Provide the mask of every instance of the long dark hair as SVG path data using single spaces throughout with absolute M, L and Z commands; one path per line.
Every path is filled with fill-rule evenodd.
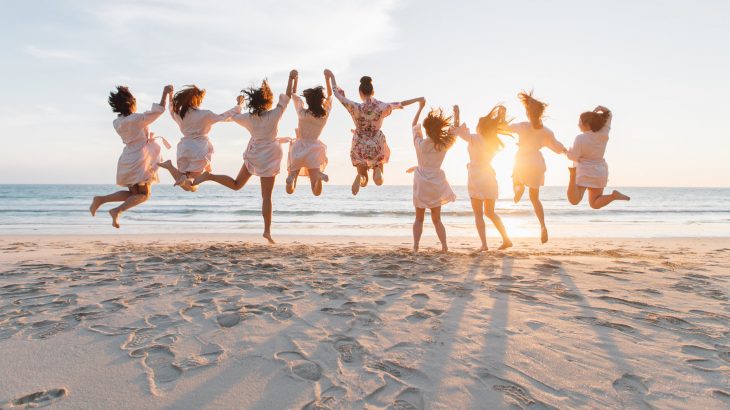
M 195 85 L 186 85 L 181 91 L 176 92 L 173 98 L 173 111 L 178 114 L 182 118 L 184 118 L 189 109 L 199 107 L 202 102 L 205 95 L 205 90 L 199 88 Z
M 372 83 L 372 78 L 368 76 L 365 76 L 361 77 L 360 82 L 359 91 L 364 95 L 368 97 L 373 95 L 374 91 Z
M 593 110 L 595 111 L 585 112 L 580 115 L 580 122 L 588 126 L 594 132 L 598 131 L 604 127 L 610 116 L 610 110 Z
M 324 117 L 327 113 L 324 106 L 325 99 L 324 88 L 323 86 L 316 86 L 316 87 L 305 89 L 302 93 L 308 105 L 307 110 L 309 113 L 315 117 L 320 118 Z
M 441 108 L 436 109 L 432 109 L 423 121 L 423 126 L 428 137 L 433 141 L 435 149 L 438 151 L 448 150 L 452 146 L 455 141 L 455 136 L 449 131 L 452 124 L 452 117 L 445 114 Z
M 501 150 L 504 146 L 504 144 L 497 134 L 498 134 L 500 128 L 504 128 L 509 122 L 506 118 L 506 108 L 502 105 L 497 105 L 485 116 L 480 118 L 477 125 L 477 134 L 481 136 L 487 143 L 488 149 Z
M 260 88 L 250 87 L 241 91 L 245 95 L 247 102 L 247 107 L 250 114 L 258 116 L 261 115 L 271 108 L 273 101 L 273 94 L 266 79 L 264 79 Z
M 533 90 L 528 93 L 523 91 L 518 94 L 518 97 L 526 109 L 526 113 L 531 124 L 534 129 L 543 129 L 542 117 L 547 106 L 547 104 L 536 99 L 532 96 Z
M 111 107 L 113 112 L 126 117 L 132 113 L 131 107 L 137 103 L 135 98 L 126 86 L 116 86 L 116 92 L 113 91 L 109 93 L 108 102 Z

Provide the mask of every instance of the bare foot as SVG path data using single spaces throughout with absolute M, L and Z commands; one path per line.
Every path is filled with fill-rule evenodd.
M 373 180 L 376 185 L 379 186 L 383 184 L 383 179 L 382 170 L 380 167 L 376 167 L 373 171 Z
M 172 166 L 171 160 L 166 160 L 166 161 L 159 163 L 158 162 L 158 166 L 169 170 L 170 168 L 171 170 Z
M 414 245 L 412 252 L 413 254 L 417 254 L 419 250 L 419 246 L 418 245 Z
M 289 175 L 286 179 L 286 190 L 287 194 L 293 194 L 295 190 L 296 186 L 296 176 Z
M 367 172 L 363 175 L 361 176 L 360 187 L 366 187 L 368 183 L 369 179 Z
M 504 250 L 509 248 L 513 246 L 513 243 L 509 240 L 505 240 L 502 244 L 498 249 L 499 250 Z
M 630 199 L 630 197 L 619 192 L 620 191 L 615 190 L 612 192 L 612 196 L 613 196 L 615 200 L 622 200 L 629 201 Z
M 92 216 L 95 216 L 95 214 L 97 210 L 101 205 L 101 203 L 100 198 L 95 196 L 89 209 Z
M 475 253 L 479 253 L 488 251 L 489 249 L 487 245 L 483 245 L 475 251 Z
M 541 232 L 541 243 L 543 244 L 547 242 L 548 242 L 548 232 L 546 228 L 546 227 L 543 226 Z
M 196 186 L 206 181 L 210 180 L 210 173 L 207 171 L 202 171 L 201 174 L 194 178 L 193 182 L 192 183 L 193 186 Z
M 189 192 L 192 191 L 191 181 L 185 175 L 181 175 L 179 179 L 175 182 L 174 186 L 179 186 L 184 190 Z M 197 189 L 197 185 L 195 189 L 196 191 Z
M 353 195 L 357 195 L 362 185 L 362 180 L 363 178 L 358 174 L 353 182 L 352 187 L 352 193 Z
M 441 253 L 448 253 L 448 249 L 449 250 L 447 245 L 442 245 Z
M 275 244 L 275 241 L 273 240 L 271 235 L 270 232 L 264 232 L 262 236 L 270 243 L 268 244 Z
M 329 182 L 329 176 L 327 174 L 323 173 L 320 172 L 320 176 L 321 180 L 325 182 Z
M 119 215 L 122 213 L 116 208 L 114 208 L 109 211 L 109 213 L 112 218 L 112 226 L 116 228 L 120 228 L 120 225 L 118 221 Z
M 515 185 L 513 186 L 514 194 L 514 202 L 517 203 L 520 201 L 523 195 L 525 190 L 525 186 L 523 185 Z

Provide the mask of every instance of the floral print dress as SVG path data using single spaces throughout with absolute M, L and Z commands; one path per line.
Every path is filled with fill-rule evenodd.
M 402 108 L 401 103 L 385 103 L 371 97 L 362 103 L 357 103 L 347 99 L 341 88 L 337 87 L 334 90 L 334 95 L 343 105 L 351 115 L 355 124 L 353 135 L 350 155 L 353 166 L 365 166 L 369 168 L 376 168 L 389 161 L 390 151 L 381 128 L 384 118 L 391 114 L 392 110 Z

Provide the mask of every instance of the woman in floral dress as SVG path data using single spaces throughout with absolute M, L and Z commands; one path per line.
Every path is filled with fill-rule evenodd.
M 360 188 L 366 186 L 368 181 L 368 170 L 373 169 L 373 180 L 377 186 L 383 184 L 383 165 L 388 162 L 390 153 L 385 136 L 382 132 L 381 128 L 384 118 L 391 114 L 393 109 L 398 109 L 417 102 L 418 98 L 400 102 L 390 103 L 382 102 L 374 98 L 374 91 L 371 77 L 363 76 L 360 80 L 359 92 L 362 103 L 357 103 L 346 98 L 343 90 L 337 86 L 336 80 L 331 70 L 324 70 L 325 77 L 331 81 L 334 89 L 334 95 L 350 113 L 355 124 L 353 135 L 350 155 L 353 166 L 357 168 L 357 174 L 352 186 L 352 194 L 356 196 Z

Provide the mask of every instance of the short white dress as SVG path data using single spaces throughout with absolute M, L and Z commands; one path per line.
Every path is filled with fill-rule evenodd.
M 432 140 L 423 136 L 420 123 L 413 126 L 413 139 L 418 161 L 418 165 L 415 169 L 414 173 L 413 192 L 413 202 L 415 207 L 420 208 L 435 208 L 456 200 L 456 196 L 451 188 L 441 167 L 447 151 L 446 150 L 440 151 L 436 150 Z
M 237 114 L 232 117 L 233 121 L 247 129 L 251 135 L 247 148 L 243 155 L 244 164 L 251 175 L 262 177 L 272 177 L 279 174 L 283 155 L 283 151 L 277 138 L 278 132 L 278 124 L 291 98 L 285 94 L 281 94 L 276 107 L 260 115 L 255 115 L 248 113 Z
M 118 160 L 116 180 L 117 185 L 128 187 L 138 184 L 150 184 L 159 182 L 157 171 L 158 163 L 162 161 L 161 148 L 154 139 L 154 134 L 149 131 L 149 125 L 161 116 L 164 112 L 164 106 L 153 103 L 151 109 L 143 113 L 133 113 L 127 116 L 120 116 L 113 121 L 113 126 L 125 145 L 123 151 Z
M 293 102 L 298 116 L 298 128 L 295 130 L 296 134 L 296 140 L 291 143 L 289 147 L 287 168 L 289 172 L 298 171 L 301 176 L 309 176 L 309 169 L 319 169 L 320 173 L 324 171 L 328 161 L 326 154 L 327 147 L 319 138 L 330 114 L 332 104 L 331 97 L 326 99 L 324 103 L 325 115 L 322 117 L 316 117 L 304 108 L 303 103 L 300 97 L 296 95 L 292 95 Z
M 516 155 L 513 176 L 514 185 L 522 185 L 532 188 L 538 188 L 544 185 L 546 166 L 543 155 L 540 151 L 542 147 L 547 147 L 560 155 L 565 150 L 564 146 L 555 138 L 554 134 L 549 128 L 545 127 L 538 129 L 533 128 L 529 122 L 519 122 L 521 123 L 512 124 L 507 127 L 508 132 L 518 135 L 518 151 Z
M 494 200 L 498 199 L 498 185 L 495 172 L 491 164 L 491 162 L 498 149 L 496 144 L 488 142 L 484 138 L 477 134 L 472 134 L 466 126 L 463 125 L 455 129 L 456 134 L 468 144 L 467 148 L 469 153 L 470 161 L 467 165 L 468 173 L 468 189 L 469 197 L 473 199 L 484 200 Z
M 574 165 L 576 168 L 576 185 L 581 187 L 592 188 L 606 188 L 608 180 L 608 166 L 604 158 L 606 148 L 609 137 L 612 116 L 609 113 L 609 117 L 603 128 L 595 132 L 591 131 L 578 135 L 575 139 L 573 146 L 568 152 L 568 158 L 574 161 Z
M 241 112 L 241 106 L 238 105 L 227 111 L 221 114 L 216 114 L 208 110 L 190 108 L 182 119 L 173 109 L 172 103 L 170 105 L 169 110 L 173 119 L 178 125 L 183 135 L 183 137 L 177 145 L 177 167 L 180 172 L 185 173 L 191 172 L 196 173 L 204 171 L 210 171 L 210 166 L 214 149 L 213 145 L 209 140 L 208 135 L 213 125 L 219 122 L 230 121 L 231 117 L 236 114 Z

